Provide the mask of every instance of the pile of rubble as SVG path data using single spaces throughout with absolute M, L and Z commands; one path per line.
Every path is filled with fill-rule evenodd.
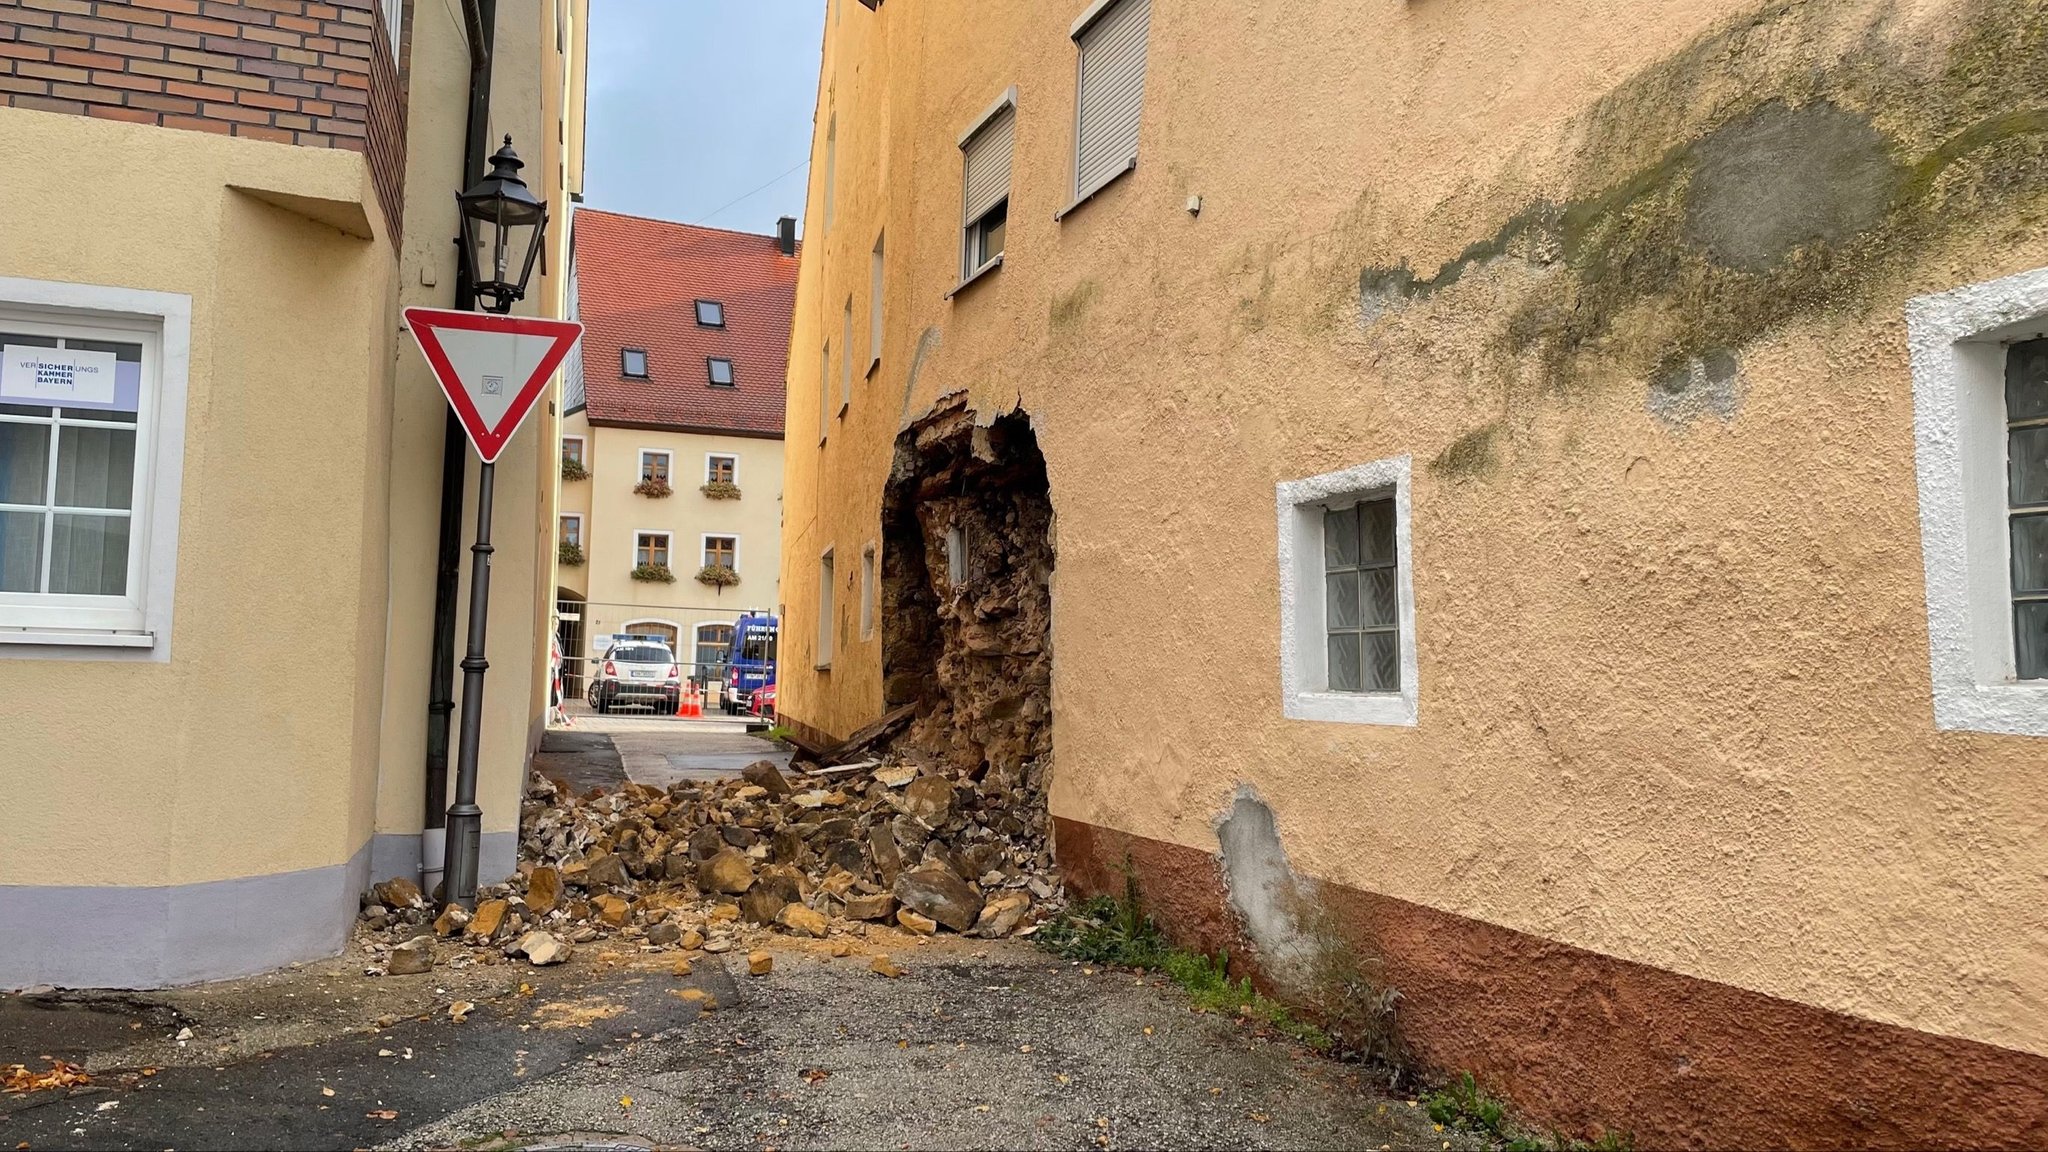
M 536 775 L 523 805 L 519 873 L 510 883 L 482 889 L 474 914 L 454 906 L 435 911 L 410 881 L 390 880 L 372 889 L 360 922 L 372 972 L 424 972 L 436 962 L 433 935 L 472 946 L 447 962 L 454 965 L 522 958 L 537 966 L 561 961 L 578 945 L 609 938 L 654 949 L 730 951 L 764 930 L 816 938 L 865 935 L 870 925 L 887 922 L 914 933 L 958 932 L 992 939 L 1026 931 L 1062 899 L 1051 856 L 1041 769 L 965 771 L 894 752 L 891 757 L 785 773 L 769 760 L 755 762 L 736 780 L 678 783 L 665 790 L 630 783 L 615 791 L 573 796 Z M 877 737 L 892 735 L 908 718 L 907 710 L 876 725 Z

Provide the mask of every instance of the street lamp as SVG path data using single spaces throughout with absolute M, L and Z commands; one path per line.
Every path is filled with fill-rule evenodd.
M 460 664 L 464 677 L 454 801 L 447 810 L 443 866 L 444 901 L 474 910 L 479 877 L 482 812 L 476 801 L 484 677 L 487 669 L 486 642 L 492 547 L 490 540 L 495 467 L 488 459 L 479 468 L 476 538 L 472 550 L 467 652 Z M 491 173 L 458 196 L 463 266 L 473 296 L 484 310 L 506 315 L 521 298 L 545 238 L 547 205 L 534 197 L 518 173 L 523 165 L 506 135 L 503 146 L 491 157 Z M 525 245 L 523 259 L 517 259 L 517 280 L 509 279 L 522 238 Z M 486 241 L 490 244 L 488 267 L 478 264 Z
M 548 218 L 547 203 L 535 198 L 518 173 L 524 165 L 507 134 L 502 147 L 491 157 L 491 172 L 467 190 L 457 194 L 461 232 L 460 246 L 468 279 L 475 297 L 491 301 L 484 310 L 504 314 L 521 298 L 543 244 Z M 517 261 L 517 280 L 507 278 Z M 520 240 L 524 240 L 523 259 L 519 254 Z

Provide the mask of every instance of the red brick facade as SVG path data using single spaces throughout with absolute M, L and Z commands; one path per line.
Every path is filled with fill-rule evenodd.
M 373 0 L 0 0 L 0 104 L 317 147 L 345 148 L 366 153 L 394 242 L 402 209 L 405 99 L 391 43 Z

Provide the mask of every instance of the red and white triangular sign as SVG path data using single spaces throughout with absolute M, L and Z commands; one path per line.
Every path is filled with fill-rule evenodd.
M 494 462 L 530 411 L 552 375 L 584 331 L 579 322 L 413 307 L 403 310 L 407 324 L 452 407 L 484 463 Z

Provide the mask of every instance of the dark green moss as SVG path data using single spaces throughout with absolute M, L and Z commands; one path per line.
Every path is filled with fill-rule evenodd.
M 1430 461 L 1427 467 L 1432 475 L 1447 478 L 1469 478 L 1493 472 L 1499 465 L 1493 448 L 1500 429 L 1499 423 L 1492 423 L 1472 430 L 1460 436 Z

